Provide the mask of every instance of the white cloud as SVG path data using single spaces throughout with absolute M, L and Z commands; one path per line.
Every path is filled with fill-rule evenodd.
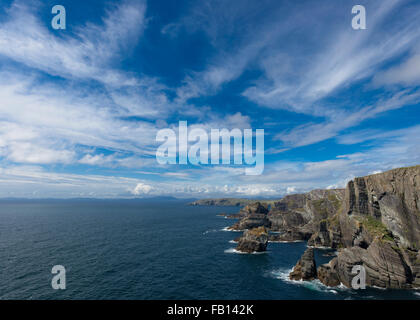
M 153 189 L 152 186 L 142 183 L 138 183 L 134 189 L 133 192 L 134 195 L 138 195 L 149 194 L 152 190 Z
M 397 109 L 416 104 L 420 96 L 420 92 L 412 92 L 407 90 L 396 93 L 385 100 L 378 101 L 375 105 L 363 107 L 352 111 L 333 111 L 329 117 L 324 122 L 316 123 L 309 123 L 298 126 L 288 131 L 282 132 L 276 135 L 274 139 L 281 140 L 286 146 L 293 147 L 305 146 L 335 137 L 344 130 L 359 125 L 366 120 L 371 119 L 384 112 Z M 338 141 L 345 143 L 345 139 L 337 137 Z
M 292 187 L 287 187 L 286 192 L 286 194 L 289 194 L 297 192 L 296 191 L 296 187 L 294 186 L 290 186 Z
M 386 32 L 392 14 L 402 2 L 389 0 L 376 4 L 372 3 L 369 9 L 369 27 L 361 32 L 353 31 L 347 23 L 343 23 L 342 17 L 326 16 L 328 10 L 313 13 L 323 29 L 319 41 L 323 44 L 317 43 L 315 47 L 309 39 L 298 39 L 305 42 L 305 48 L 310 48 L 311 56 L 307 57 L 307 51 L 297 51 L 294 57 L 289 51 L 286 56 L 279 48 L 272 48 L 260 63 L 266 75 L 254 85 L 244 91 L 244 95 L 255 102 L 268 107 L 313 115 L 320 115 L 328 117 L 332 108 L 313 104 L 336 90 L 370 77 L 376 73 L 383 63 L 403 53 L 417 43 L 420 32 L 417 14 L 413 12 L 407 13 L 405 26 L 398 25 L 392 32 Z M 301 28 L 313 28 L 312 24 L 305 22 Z M 331 29 L 333 23 L 335 28 Z
M 402 63 L 390 69 L 375 76 L 374 80 L 377 85 L 384 84 L 392 84 L 415 85 L 420 84 L 420 54 L 414 54 Z
M 109 11 L 101 26 L 91 24 L 81 27 L 76 37 L 64 36 L 59 38 L 42 24 L 34 14 L 36 10 L 33 5 L 29 6 L 24 1 L 14 1 L 7 11 L 10 18 L 0 25 L 0 54 L 31 67 L 56 75 L 66 77 L 94 79 L 98 81 L 119 86 L 136 83 L 135 78 L 115 70 L 110 69 L 105 66 L 113 56 L 120 52 L 138 39 L 144 27 L 145 2 L 139 1 L 136 5 L 123 3 L 113 11 Z
M 72 151 L 56 149 L 51 149 L 36 145 L 33 143 L 11 143 L 6 149 L 7 151 L 5 155 L 8 160 L 18 163 L 48 164 L 63 163 L 68 164 L 72 162 L 75 157 L 75 153 Z

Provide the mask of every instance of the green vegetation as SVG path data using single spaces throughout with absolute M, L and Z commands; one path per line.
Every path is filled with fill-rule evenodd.
M 329 227 L 330 226 L 338 226 L 339 224 L 339 215 L 337 212 L 336 214 L 332 216 L 327 219 Z
M 324 199 L 320 199 L 318 200 L 314 200 L 313 199 L 312 204 L 315 210 L 315 213 L 322 219 L 326 219 L 328 216 L 328 211 L 326 205 L 326 200 Z
M 368 217 L 364 217 L 360 220 L 359 221 L 366 230 L 373 236 L 379 237 L 381 239 L 387 241 L 392 241 L 394 240 L 392 234 L 383 223 L 379 220 L 371 216 L 366 216 Z
M 260 227 L 255 228 L 248 231 L 248 234 L 254 235 L 258 237 L 259 236 L 263 235 L 267 235 L 268 234 L 266 228 L 264 226 L 260 226 Z
M 332 204 L 336 210 L 336 211 L 340 209 L 341 205 L 341 201 L 339 200 L 335 194 L 331 193 L 328 194 L 328 199 Z

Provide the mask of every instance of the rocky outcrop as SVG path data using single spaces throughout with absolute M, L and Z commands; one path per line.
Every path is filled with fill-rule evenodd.
M 403 247 L 419 250 L 420 248 L 420 166 L 414 166 L 416 167 L 402 168 L 392 170 L 382 173 L 354 179 L 348 183 L 346 190 L 345 213 L 350 216 L 354 215 L 369 216 L 380 220 Z
M 253 229 L 244 231 L 243 235 L 238 240 L 238 244 L 236 250 L 246 253 L 262 252 L 266 250 L 268 242 L 268 233 L 265 227 L 260 227 Z
M 321 265 L 317 270 L 317 276 L 321 283 L 322 283 L 327 286 L 336 286 L 340 285 L 340 280 L 338 276 L 338 272 L 337 263 L 338 262 L 337 258 L 333 258 L 329 263 Z
M 316 264 L 314 257 L 314 248 L 308 248 L 304 253 L 293 269 L 289 276 L 290 280 L 314 280 L 317 276 Z
M 420 261 L 419 257 L 420 237 L 420 212 L 419 207 L 420 187 L 420 165 L 415 167 L 395 169 L 382 173 L 354 179 L 347 184 L 342 210 L 338 213 L 338 223 L 330 224 L 326 221 L 321 223 L 320 230 L 311 237 L 308 244 L 325 245 L 343 248 L 329 266 L 324 265 L 319 268 L 318 273 L 321 282 L 333 286 L 340 282 L 349 288 L 354 275 L 351 271 L 355 265 L 362 265 L 366 272 L 366 285 L 387 288 L 420 288 Z M 331 241 L 331 236 L 336 236 L 335 240 Z
M 271 223 L 267 216 L 269 210 L 259 202 L 258 202 L 245 206 L 240 212 L 243 218 L 235 224 L 228 229 L 233 230 L 238 230 L 236 231 L 251 229 L 256 228 L 262 226 L 267 227 L 271 227 Z
M 278 231 L 285 233 L 299 234 L 299 230 L 305 237 L 298 240 L 307 240 L 306 237 L 309 232 L 311 235 L 322 231 L 323 226 L 322 222 L 335 216 L 340 209 L 345 194 L 344 189 L 337 189 L 333 190 L 314 190 L 305 194 L 290 195 L 275 203 L 270 212 L 268 217 L 272 224 L 271 230 Z M 325 234 L 318 236 L 323 239 L 318 241 L 313 240 L 313 245 L 329 246 L 330 242 L 327 238 Z M 332 234 L 330 238 L 336 238 Z
M 285 241 L 308 240 L 309 247 L 328 247 L 339 251 L 336 258 L 314 270 L 315 262 L 312 267 L 313 251 L 306 251 L 290 275 L 293 279 L 313 279 L 316 275 L 321 282 L 329 286 L 335 286 L 341 283 L 350 288 L 354 274 L 352 274 L 353 267 L 357 265 L 363 266 L 366 273 L 366 285 L 387 288 L 420 288 L 420 166 L 401 168 L 377 174 L 356 178 L 348 182 L 346 189 L 326 190 L 314 190 L 308 193 L 287 196 L 278 201 L 274 201 L 270 208 L 260 203 L 249 204 L 240 212 L 241 220 L 231 228 L 235 230 L 245 230 L 262 226 L 278 233 L 268 235 L 269 241 Z
M 341 236 L 341 232 L 338 213 L 333 216 L 327 219 L 321 220 L 316 228 L 316 230 L 308 241 L 308 246 L 321 247 L 328 247 L 336 249 L 342 246 Z
M 229 229 L 233 230 L 244 230 L 264 226 L 272 231 L 281 232 L 275 241 L 286 241 L 307 240 L 315 233 L 320 231 L 322 220 L 329 219 L 333 222 L 332 218 L 340 208 L 342 200 L 344 197 L 344 189 L 338 189 L 334 190 L 314 190 L 308 193 L 304 194 L 289 195 L 278 201 L 274 201 L 269 210 L 266 204 L 259 202 L 252 203 L 240 210 L 239 214 L 235 216 L 241 219 Z M 321 240 L 319 241 L 314 241 L 314 245 L 326 246 L 330 246 L 330 241 Z M 333 243 L 338 236 L 333 233 L 331 237 Z
M 311 231 L 306 231 L 303 229 L 290 229 L 281 233 L 273 234 L 269 234 L 269 241 L 272 242 L 287 242 L 302 241 L 306 241 L 311 237 L 312 233 Z

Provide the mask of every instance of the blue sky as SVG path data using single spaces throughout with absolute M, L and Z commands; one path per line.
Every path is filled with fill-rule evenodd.
M 238 0 L 220 1 L 142 1 L 10 1 L 0 0 L 0 197 L 137 197 L 165 195 L 180 197 L 273 197 L 320 188 L 343 187 L 350 178 L 403 166 L 420 164 L 420 2 L 407 0 L 355 1 L 346 0 L 288 1 L 256 1 Z M 159 129 L 176 127 L 182 119 L 193 127 L 265 129 L 265 170 L 261 176 L 245 176 L 243 167 L 227 166 L 159 165 L 156 160 L 156 133 Z M 67 30 L 51 29 L 51 8 L 57 4 L 64 5 L 67 15 Z M 367 14 L 367 30 L 353 30 L 351 8 L 357 4 L 365 5 Z

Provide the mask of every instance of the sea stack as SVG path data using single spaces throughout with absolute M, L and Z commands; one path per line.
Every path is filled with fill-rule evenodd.
M 262 252 L 266 250 L 268 241 L 268 233 L 265 227 L 263 226 L 245 231 L 238 241 L 238 245 L 236 249 L 241 252 L 247 253 Z
M 293 269 L 293 271 L 289 274 L 289 278 L 292 280 L 313 280 L 317 277 L 316 262 L 315 264 L 314 253 L 314 249 L 312 248 L 308 248 L 304 253 Z

